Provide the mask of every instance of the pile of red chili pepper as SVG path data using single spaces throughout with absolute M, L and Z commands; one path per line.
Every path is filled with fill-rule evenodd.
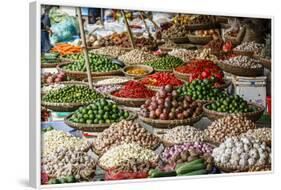
M 176 78 L 174 74 L 166 72 L 157 72 L 157 73 L 150 75 L 145 78 L 141 80 L 141 83 L 146 85 L 153 86 L 158 86 L 158 87 L 167 85 L 169 84 L 175 86 L 179 86 L 183 84 L 183 82 L 177 78 Z
M 148 176 L 148 172 L 142 172 L 138 171 L 138 172 L 125 171 L 119 172 L 115 172 L 114 170 L 110 170 L 106 172 L 105 176 L 105 180 L 115 180 L 130 179 L 134 179 L 147 178 Z
M 217 81 L 223 83 L 223 79 L 224 75 L 220 67 L 219 67 L 213 62 L 209 60 L 192 60 L 192 61 L 185 65 L 177 67 L 176 70 L 176 71 L 181 73 L 190 74 L 189 81 L 190 82 L 196 79 L 199 79 L 203 80 L 204 79 L 208 79 L 212 77 L 216 77 Z
M 113 95 L 118 97 L 133 98 L 152 98 L 150 97 L 154 96 L 155 92 L 151 90 L 147 89 L 147 87 L 141 83 L 136 81 L 130 81 L 125 85 L 118 91 L 113 93 Z

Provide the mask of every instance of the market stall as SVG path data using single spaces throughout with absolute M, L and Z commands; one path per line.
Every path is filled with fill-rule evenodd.
M 271 108 L 270 85 L 271 53 L 271 44 L 270 33 L 266 35 L 262 42 L 256 40 L 246 41 L 245 32 L 248 25 L 235 27 L 224 22 L 232 18 L 203 15 L 171 14 L 116 10 L 102 10 L 105 14 L 102 24 L 91 24 L 83 22 L 86 16 L 80 13 L 80 8 L 74 9 L 77 15 L 62 14 L 60 9 L 51 9 L 51 19 L 56 30 L 60 23 L 73 21 L 71 25 L 63 26 L 73 28 L 71 36 L 66 35 L 56 39 L 51 50 L 41 55 L 42 76 L 41 82 L 42 90 L 41 115 L 42 131 L 41 180 L 43 184 L 71 183 L 75 182 L 167 177 L 262 171 L 271 171 Z

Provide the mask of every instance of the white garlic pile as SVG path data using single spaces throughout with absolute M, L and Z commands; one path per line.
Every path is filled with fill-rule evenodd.
M 204 141 L 204 132 L 191 126 L 178 126 L 174 128 L 167 131 L 168 132 L 163 135 L 163 140 L 170 143 L 175 144 L 180 144 L 188 142 L 200 142 Z
M 154 55 L 142 50 L 139 49 L 135 49 L 128 52 L 118 57 L 119 60 L 126 64 L 132 65 L 135 64 L 140 64 L 151 61 L 154 61 L 158 59 L 157 56 Z
M 197 51 L 184 49 L 173 49 L 172 51 L 168 52 L 169 55 L 177 57 L 181 59 L 185 62 L 187 62 L 193 59 L 195 59 L 198 53 Z
M 223 164 L 230 167 L 238 167 L 243 168 L 251 166 L 256 166 L 267 165 L 271 164 L 271 148 L 266 145 L 265 142 L 261 142 L 255 139 L 246 137 L 230 137 L 232 138 L 227 138 L 224 142 L 220 144 L 220 146 L 214 149 L 213 150 L 212 157 L 213 155 L 215 163 Z
M 144 148 L 139 145 L 135 143 L 132 143 L 128 144 L 124 144 L 114 147 L 110 149 L 104 154 L 100 157 L 99 164 L 107 168 L 111 168 L 119 165 L 124 161 L 131 159 L 137 159 L 141 161 L 147 161 L 156 162 L 158 159 L 158 155 L 151 150 Z
M 88 149 L 90 145 L 84 140 L 80 139 L 82 138 L 75 137 L 70 134 L 63 131 L 55 130 L 50 130 L 52 131 L 48 131 L 42 134 L 42 155 L 45 156 L 53 153 L 59 149 L 64 148 L 75 148 L 79 150 L 83 151 Z

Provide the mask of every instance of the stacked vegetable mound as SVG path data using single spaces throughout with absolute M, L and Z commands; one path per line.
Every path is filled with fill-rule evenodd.
M 224 75 L 222 71 L 213 61 L 205 60 L 193 60 L 185 65 L 177 67 L 175 70 L 180 73 L 185 74 L 187 74 L 189 77 L 189 82 L 190 82 L 197 79 L 202 79 L 200 80 L 206 79 L 210 79 L 211 77 L 215 77 L 218 83 L 222 84 L 224 83 L 223 79 Z
M 181 120 L 193 117 L 199 116 L 202 112 L 202 104 L 194 101 L 192 99 L 190 96 L 179 96 L 178 91 L 174 90 L 172 85 L 165 85 L 167 86 L 161 88 L 156 94 L 156 95 L 151 98 L 151 99 L 146 101 L 144 105 L 141 106 L 140 115 L 146 118 L 154 119 L 167 120 L 174 120 L 176 119 Z
M 93 54 L 89 54 L 90 68 L 91 71 L 94 72 L 107 72 L 117 70 L 121 68 L 121 67 L 119 64 L 113 63 L 111 59 L 106 56 L 102 55 Z M 67 71 L 79 71 L 86 72 L 86 68 L 84 58 L 82 54 L 77 54 L 73 55 L 70 55 L 66 57 L 75 60 L 75 62 L 64 66 L 62 67 Z
M 131 81 L 127 83 L 120 89 L 120 90 L 113 93 L 112 95 L 119 97 L 128 98 L 151 98 L 155 93 L 154 91 L 147 89 L 147 87 L 139 82 L 135 81 Z
M 98 99 L 91 104 L 85 107 L 81 107 L 76 111 L 72 114 L 69 120 L 75 123 L 99 124 L 110 124 L 116 122 L 117 122 L 123 119 L 127 119 L 130 115 L 128 111 L 125 111 L 121 109 L 119 109 L 117 105 L 104 99 Z
M 188 83 L 181 87 L 177 89 L 178 92 L 180 96 L 185 96 L 187 95 L 192 97 L 192 99 L 197 100 L 204 100 L 208 101 L 219 100 L 227 96 L 225 93 L 216 88 L 213 88 L 214 85 L 218 83 L 215 83 L 215 78 L 211 78 L 213 79 L 195 80 L 194 80 L 190 83 Z
M 176 78 L 174 74 L 166 72 L 157 72 L 157 73 L 150 75 L 141 80 L 141 83 L 145 85 L 150 86 L 159 87 L 167 85 L 172 85 L 178 87 L 176 86 L 180 86 L 184 83 L 182 81 Z
M 136 143 L 143 147 L 150 149 L 152 149 L 157 148 L 155 147 L 159 145 L 159 139 L 155 136 L 154 135 L 149 133 L 146 129 L 142 128 L 138 123 L 134 123 L 130 121 L 128 121 L 122 120 L 121 122 L 112 124 L 110 127 L 99 134 L 94 142 L 94 147 L 97 152 L 104 153 L 109 149 L 123 143 Z
M 234 95 L 236 96 L 228 96 L 221 98 L 218 100 L 208 105 L 207 104 L 207 109 L 219 112 L 234 113 L 244 113 L 251 112 L 255 111 L 254 108 L 249 107 L 248 103 L 242 98 L 238 95 Z
M 42 98 L 43 101 L 53 103 L 90 103 L 97 99 L 102 97 L 102 95 L 93 90 L 89 89 L 87 86 L 77 85 L 67 85 L 62 88 L 56 89 L 58 90 L 53 90 L 51 91 Z
M 180 58 L 168 55 L 168 56 L 163 57 L 158 59 L 154 61 L 144 63 L 146 64 L 144 65 L 148 65 L 152 67 L 157 70 L 166 71 L 171 70 L 181 65 L 183 62 Z

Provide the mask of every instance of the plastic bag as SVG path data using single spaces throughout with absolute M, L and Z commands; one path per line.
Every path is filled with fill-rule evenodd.
M 75 38 L 72 37 L 79 34 L 79 26 L 78 22 L 76 18 L 72 16 L 70 16 L 66 13 L 56 8 L 52 8 L 50 11 L 49 15 L 51 20 L 51 29 L 53 33 L 52 37 L 51 35 L 51 40 L 52 44 L 54 44 L 60 42 L 66 42 L 71 41 Z

